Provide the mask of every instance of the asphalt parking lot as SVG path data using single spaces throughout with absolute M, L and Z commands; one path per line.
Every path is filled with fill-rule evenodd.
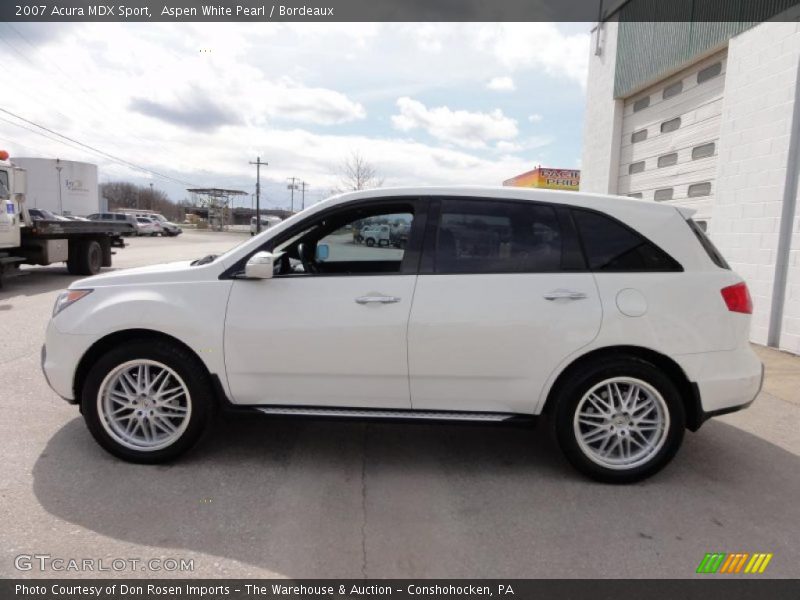
M 0 450 L 3 466 L 0 481 L 0 577 L 98 576 L 96 572 L 17 571 L 13 559 L 20 554 L 47 554 L 56 558 L 181 558 L 194 560 L 193 573 L 122 571 L 125 577 L 538 577 L 691 577 L 706 552 L 773 552 L 765 577 L 798 577 L 800 566 L 800 358 L 759 348 L 768 368 L 765 389 L 750 410 L 713 420 L 687 438 L 675 461 L 655 478 L 630 487 L 600 485 L 582 478 L 567 465 L 542 426 L 532 430 L 520 427 L 253 419 L 225 419 L 203 445 L 175 464 L 154 467 L 126 464 L 105 453 L 91 438 L 77 411 L 50 391 L 39 369 L 39 350 L 56 293 L 74 279 L 61 267 L 46 267 L 10 281 L 0 293 Z M 115 256 L 115 266 L 125 267 L 198 257 L 224 250 L 246 238 L 242 235 L 188 232 L 178 238 L 135 239 Z

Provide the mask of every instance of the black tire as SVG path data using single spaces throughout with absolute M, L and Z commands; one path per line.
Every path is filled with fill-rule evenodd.
M 373 247 L 375 244 L 375 239 L 370 237 L 366 238 L 365 242 L 368 247 Z
M 634 356 L 620 355 L 598 360 L 575 371 L 557 393 L 552 422 L 556 438 L 561 449 L 568 460 L 578 471 L 597 481 L 620 484 L 635 482 L 654 475 L 670 462 L 681 445 L 685 429 L 685 408 L 679 392 L 671 378 L 653 364 Z M 660 395 L 669 418 L 669 424 L 663 437 L 663 442 L 658 450 L 653 449 L 652 455 L 642 457 L 642 462 L 629 467 L 612 468 L 598 463 L 582 448 L 575 431 L 574 416 L 583 398 L 594 386 L 614 378 L 628 378 L 641 381 L 653 388 Z M 615 437 L 631 435 L 627 429 L 624 433 L 616 432 Z
M 89 430 L 100 446 L 113 455 L 129 462 L 147 464 L 155 464 L 173 460 L 193 447 L 210 428 L 216 409 L 216 402 L 212 392 L 212 383 L 204 365 L 194 356 L 183 348 L 167 341 L 147 339 L 139 339 L 127 342 L 103 354 L 88 371 L 81 395 L 81 411 Z M 155 450 L 137 450 L 122 444 L 109 433 L 101 420 L 98 396 L 103 381 L 110 372 L 121 364 L 138 359 L 154 360 L 172 369 L 183 381 L 189 393 L 187 401 L 191 403 L 191 410 L 188 424 L 182 434 L 168 446 Z
M 95 275 L 99 273 L 103 265 L 104 257 L 102 246 L 97 240 L 80 240 L 75 243 L 70 245 L 68 251 L 67 269 L 70 274 L 81 275 Z

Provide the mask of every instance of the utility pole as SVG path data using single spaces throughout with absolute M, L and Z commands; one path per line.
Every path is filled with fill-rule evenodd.
M 58 190 L 59 210 L 59 214 L 63 214 L 62 190 L 61 177 L 61 172 L 63 168 L 60 163 L 60 159 L 56 158 L 56 168 L 58 176 Z
M 306 189 L 310 187 L 308 183 L 304 181 L 301 181 L 300 187 L 302 195 L 301 211 L 302 210 L 304 210 L 305 206 L 304 198 Z
M 260 233 L 261 229 L 260 212 L 260 166 L 266 166 L 269 164 L 261 161 L 259 155 L 256 162 L 250 162 L 251 165 L 256 165 L 257 169 L 256 197 L 256 232 Z
M 150 190 L 150 210 L 152 211 L 154 207 L 154 201 L 153 182 L 149 182 Z
M 290 182 L 287 188 L 291 190 L 291 212 L 294 213 L 294 207 L 293 198 L 294 190 L 298 188 L 297 181 L 300 180 L 296 177 L 291 177 L 286 179 Z

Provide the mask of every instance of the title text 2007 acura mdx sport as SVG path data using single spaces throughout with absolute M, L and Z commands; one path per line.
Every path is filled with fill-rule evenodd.
M 747 288 L 685 211 L 670 206 L 617 197 L 503 188 L 408 188 L 349 193 L 321 202 L 218 257 L 112 272 L 73 283 L 57 300 L 43 352 L 43 369 L 52 388 L 66 399 L 79 403 L 90 432 L 107 451 L 129 461 L 152 463 L 172 459 L 191 447 L 209 426 L 217 407 L 232 405 L 269 414 L 483 421 L 503 421 L 547 413 L 563 452 L 575 467 L 598 480 L 627 483 L 655 473 L 674 456 L 686 429 L 695 430 L 709 417 L 746 407 L 758 394 L 763 368 L 748 344 L 751 302 Z M 357 233 L 368 226 L 387 226 L 403 244 L 364 244 Z

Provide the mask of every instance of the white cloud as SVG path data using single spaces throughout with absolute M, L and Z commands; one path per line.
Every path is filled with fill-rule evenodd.
M 498 91 L 514 91 L 516 88 L 514 81 L 511 77 L 504 76 L 506 77 L 495 77 L 488 81 L 486 87 L 491 90 Z
M 405 96 L 396 100 L 400 114 L 392 116 L 392 123 L 399 131 L 410 131 L 416 129 L 422 129 L 437 139 L 453 144 L 469 148 L 485 148 L 487 141 L 512 139 L 518 135 L 517 124 L 515 120 L 505 116 L 501 110 L 496 109 L 488 113 L 462 110 L 452 110 L 446 106 L 430 108 L 418 101 Z
M 535 69 L 555 77 L 566 77 L 585 87 L 588 70 L 588 61 L 590 37 L 588 33 L 582 34 L 563 34 L 554 23 L 537 22 L 535 23 L 497 23 L 484 25 L 476 38 L 478 47 L 493 54 L 502 65 L 509 69 Z
M 264 110 L 272 117 L 280 118 L 325 125 L 343 123 L 364 118 L 367 112 L 362 105 L 349 99 L 346 95 L 334 90 L 322 88 L 307 87 L 290 79 L 283 79 L 278 82 L 270 82 L 264 81 L 261 85 L 259 99 L 263 101 Z
M 523 146 L 520 144 L 514 142 L 500 141 L 496 143 L 495 148 L 498 151 L 504 153 L 514 153 L 523 150 Z
M 528 116 L 528 121 L 532 123 L 538 123 L 542 121 L 543 119 L 542 115 L 538 114 L 539 113 L 535 113 Z

